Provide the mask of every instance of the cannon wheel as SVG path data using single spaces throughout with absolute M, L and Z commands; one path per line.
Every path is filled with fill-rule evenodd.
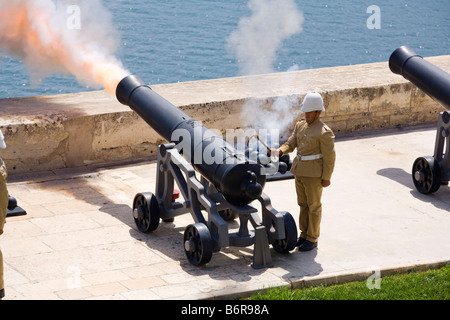
M 412 172 L 413 181 L 416 188 L 420 193 L 424 194 L 428 194 L 436 192 L 439 188 L 441 183 L 441 173 L 439 163 L 434 157 L 428 156 L 426 157 L 420 157 L 416 159 L 413 165 Z
M 279 240 L 275 240 L 272 245 L 275 250 L 280 253 L 287 253 L 292 250 L 296 247 L 297 239 L 297 227 L 295 222 L 291 214 L 287 212 L 280 212 L 283 216 L 286 238 Z
M 205 224 L 201 223 L 195 223 L 197 224 L 192 224 L 186 227 L 184 234 L 184 246 L 186 255 L 190 263 L 194 265 L 199 266 L 203 265 L 209 262 L 212 257 L 213 249 L 213 241 L 210 232 Z
M 144 233 L 148 233 L 153 231 L 157 229 L 159 225 L 160 215 L 160 211 L 158 203 L 156 197 L 152 193 L 148 192 L 149 193 L 140 193 L 135 196 L 133 203 L 133 215 L 135 223 L 139 230 Z
M 239 216 L 239 212 L 235 211 L 230 208 L 226 208 L 228 209 L 221 210 L 218 212 L 221 217 L 226 221 L 230 221 L 235 219 Z

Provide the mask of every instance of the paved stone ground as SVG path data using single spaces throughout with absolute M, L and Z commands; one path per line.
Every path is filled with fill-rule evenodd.
M 203 267 L 192 266 L 185 257 L 182 238 L 185 227 L 194 221 L 189 214 L 177 217 L 173 223 L 162 223 L 156 231 L 150 234 L 140 233 L 134 224 L 131 207 L 135 193 L 155 190 L 156 162 L 109 167 L 99 167 L 88 170 L 68 170 L 10 177 L 9 192 L 27 212 L 26 216 L 8 218 L 4 234 L 0 239 L 5 262 L 6 299 L 202 299 L 243 297 L 256 290 L 277 286 L 298 287 L 312 283 L 367 279 L 377 269 L 383 274 L 414 268 L 437 266 L 450 261 L 450 187 L 444 185 L 436 194 L 425 196 L 414 189 L 410 173 L 412 164 L 418 156 L 432 155 L 434 148 L 435 128 L 420 128 L 388 130 L 370 135 L 356 135 L 338 138 L 336 142 L 337 162 L 331 186 L 323 191 L 323 218 L 319 248 L 305 253 L 294 251 L 286 256 L 271 250 L 274 267 L 256 270 L 252 268 L 252 247 L 227 247 L 214 254 L 210 263 Z M 297 223 L 298 211 L 293 180 L 268 182 L 263 192 L 270 196 L 273 205 L 277 210 L 291 212 Z M 237 228 L 238 222 L 230 222 L 230 229 Z

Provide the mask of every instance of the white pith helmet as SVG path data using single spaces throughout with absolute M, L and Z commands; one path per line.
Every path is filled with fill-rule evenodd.
M 1 130 L 0 131 L 0 147 L 1 149 L 5 149 L 6 148 L 6 144 L 4 138 L 4 137 Z
M 325 111 L 323 99 L 319 93 L 313 91 L 307 94 L 304 99 L 303 102 L 301 109 L 302 112 L 321 111 Z

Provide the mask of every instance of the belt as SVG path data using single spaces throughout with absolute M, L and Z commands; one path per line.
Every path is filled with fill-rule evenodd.
M 297 152 L 297 156 L 301 159 L 299 160 L 306 161 L 314 160 L 318 159 L 323 158 L 323 155 L 321 154 L 311 155 L 307 156 L 303 156 L 298 153 Z

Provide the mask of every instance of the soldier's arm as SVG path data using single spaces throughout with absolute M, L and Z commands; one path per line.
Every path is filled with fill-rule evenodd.
M 295 149 L 297 146 L 297 141 L 296 136 L 297 134 L 298 124 L 296 124 L 294 130 L 292 134 L 289 138 L 281 147 L 277 149 L 279 153 L 279 156 L 290 153 L 295 150 Z
M 336 156 L 335 150 L 334 143 L 335 136 L 331 130 L 326 130 L 322 135 L 320 140 L 320 144 L 321 152 L 323 156 L 323 161 L 322 180 L 326 181 L 330 181 L 334 169 Z

